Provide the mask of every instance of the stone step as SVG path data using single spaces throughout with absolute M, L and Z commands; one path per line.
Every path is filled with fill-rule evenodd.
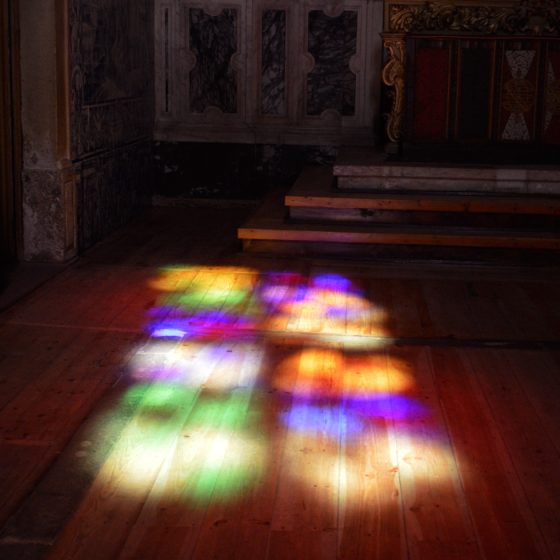
M 529 166 L 503 165 L 472 165 L 419 163 L 388 160 L 385 155 L 377 152 L 370 148 L 342 149 L 333 168 L 333 173 L 337 180 L 339 190 L 364 192 L 385 190 L 445 192 L 540 194 L 550 195 L 560 195 L 560 166 L 552 165 Z
M 489 213 L 535 215 L 549 215 L 560 216 L 560 196 L 512 195 L 488 195 L 460 193 L 448 194 L 428 192 L 393 192 L 389 191 L 366 193 L 350 193 L 334 189 L 332 171 L 329 167 L 306 167 L 285 198 L 285 205 L 290 208 L 324 208 L 405 211 L 417 211 L 471 213 Z
M 504 192 L 438 192 L 427 187 L 415 190 L 397 189 L 375 189 L 365 193 L 338 189 L 331 169 L 327 167 L 310 167 L 305 170 L 288 193 L 274 193 L 251 219 L 237 231 L 246 251 L 257 252 L 312 255 L 349 256 L 366 259 L 422 259 L 469 262 L 494 262 L 533 263 L 556 266 L 560 260 L 560 195 Z

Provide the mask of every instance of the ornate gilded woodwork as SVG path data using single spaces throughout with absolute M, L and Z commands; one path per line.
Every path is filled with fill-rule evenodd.
M 514 2 L 499 6 L 489 6 L 482 2 L 465 4 L 450 2 L 427 2 L 422 4 L 388 3 L 386 18 L 386 31 L 400 33 L 427 31 L 433 32 L 444 31 L 492 34 L 556 34 L 560 32 L 560 5 L 557 0 L 523 0 L 519 2 Z
M 385 0 L 384 43 L 388 56 L 383 72 L 383 83 L 388 87 L 392 105 L 386 124 L 386 135 L 392 143 L 402 140 L 405 108 L 405 71 L 407 55 L 406 42 L 409 33 L 441 34 L 467 37 L 492 35 L 555 37 L 560 33 L 560 2 L 556 0 L 494 0 L 490 2 L 475 0 L 448 0 L 423 2 L 419 0 Z M 537 92 L 532 85 L 516 76 L 505 85 L 504 92 L 505 107 L 510 107 L 519 112 L 522 108 L 528 110 L 535 105 Z M 548 100 L 547 112 L 554 116 L 558 89 L 556 79 L 549 79 L 546 85 L 546 93 Z
M 405 107 L 405 92 L 406 44 L 403 36 L 384 36 L 384 47 L 388 53 L 388 60 L 382 71 L 382 77 L 383 83 L 391 89 L 390 94 L 392 97 L 392 105 L 391 110 L 387 116 L 386 132 L 388 137 L 391 142 L 399 142 L 401 138 Z

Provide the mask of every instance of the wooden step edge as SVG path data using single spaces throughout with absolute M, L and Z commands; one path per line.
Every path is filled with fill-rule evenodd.
M 511 197 L 483 197 L 471 198 L 464 195 L 459 195 L 455 197 L 431 196 L 420 198 L 418 194 L 410 195 L 393 195 L 377 194 L 368 196 L 339 193 L 326 195 L 317 195 L 310 193 L 290 193 L 285 196 L 285 205 L 289 207 L 316 208 L 371 209 L 394 211 L 412 211 L 481 213 L 560 216 L 560 198 L 549 198 L 538 200 L 522 197 L 517 198 Z
M 242 240 L 266 240 L 338 243 L 368 244 L 405 245 L 422 245 L 472 247 L 560 250 L 560 238 L 556 236 L 518 232 L 501 232 L 497 233 L 462 231 L 458 232 L 398 230 L 356 231 L 324 228 L 304 229 L 284 225 L 280 227 L 243 227 L 238 229 L 238 238 Z

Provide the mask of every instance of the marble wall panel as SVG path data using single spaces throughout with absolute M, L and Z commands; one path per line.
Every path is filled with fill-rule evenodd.
M 343 11 L 338 17 L 331 17 L 320 10 L 309 11 L 308 22 L 308 50 L 314 60 L 314 66 L 307 78 L 307 115 L 319 115 L 327 109 L 335 109 L 340 115 L 347 116 L 354 115 L 356 106 L 356 76 L 350 69 L 350 60 L 357 50 L 357 11 Z
M 282 116 L 286 115 L 286 10 L 265 10 L 262 16 L 262 48 L 261 71 L 261 114 Z
M 225 113 L 237 113 L 237 91 L 238 87 L 235 70 L 232 64 L 232 56 L 238 51 L 237 36 L 238 15 L 236 9 L 225 9 L 218 15 L 210 15 L 202 9 L 193 8 L 189 9 L 189 47 L 196 59 L 196 64 L 190 73 L 190 111 L 201 113 L 208 107 L 216 107 Z
M 381 54 L 382 0 L 304 0 L 155 0 L 156 92 L 156 141 L 170 141 L 312 144 L 373 143 L 379 108 Z

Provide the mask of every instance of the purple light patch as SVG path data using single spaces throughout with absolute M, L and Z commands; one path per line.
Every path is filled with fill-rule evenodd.
M 148 324 L 147 331 L 151 337 L 158 338 L 182 340 L 193 335 L 193 328 L 186 319 L 176 318 L 169 318 L 158 321 L 154 321 Z
M 429 408 L 416 399 L 392 394 L 384 394 L 370 397 L 371 398 L 357 398 L 345 399 L 346 406 L 356 413 L 364 417 L 371 419 L 382 417 L 389 420 L 398 421 L 415 421 L 426 417 L 429 413 Z
M 307 296 L 307 290 L 308 278 L 298 273 L 278 272 L 273 272 L 265 275 L 259 292 L 261 299 L 273 307 L 283 304 L 303 301 Z
M 209 311 L 207 312 L 201 312 L 191 316 L 189 320 L 190 324 L 195 326 L 201 332 L 219 332 L 225 334 L 232 332 L 250 330 L 256 327 L 255 322 L 252 318 L 241 315 L 242 316 L 216 311 Z
M 155 338 L 163 338 L 176 339 L 181 340 L 187 336 L 187 332 L 183 330 L 175 328 L 156 328 L 151 332 L 151 336 Z
M 306 277 L 298 273 L 292 272 L 271 272 L 262 276 L 266 284 L 274 284 L 291 285 L 305 283 L 307 281 Z
M 149 309 L 147 313 L 149 317 L 161 318 L 166 317 L 177 309 L 171 306 L 167 306 L 159 305 L 161 306 L 156 306 Z
M 341 319 L 346 318 L 347 314 L 347 310 L 346 306 L 334 306 L 330 305 L 326 310 L 326 314 L 328 318 L 337 319 Z
M 254 330 L 256 326 L 255 320 L 250 317 L 244 316 L 240 316 L 217 311 L 201 312 L 185 317 L 172 317 L 168 316 L 158 321 L 151 322 L 147 327 L 147 331 L 153 338 L 162 338 L 182 340 L 186 338 L 194 338 L 205 337 L 211 335 L 228 335 L 235 336 L 236 334 L 243 333 Z
M 345 410 L 339 405 L 319 405 L 305 403 L 307 404 L 294 404 L 290 410 L 283 413 L 281 417 L 284 424 L 290 429 L 301 433 L 320 434 L 324 434 L 334 439 L 341 437 L 348 437 L 359 434 L 363 431 L 364 425 L 363 421 L 352 411 Z
M 304 301 L 307 297 L 307 287 L 302 285 L 294 286 L 288 286 L 280 284 L 278 285 L 267 285 L 263 287 L 260 293 L 261 299 L 274 308 L 280 305 L 294 303 Z
M 318 288 L 322 289 L 335 290 L 342 293 L 361 294 L 361 290 L 358 290 L 351 280 L 343 276 L 335 274 L 324 274 L 316 276 L 312 279 L 312 286 Z

